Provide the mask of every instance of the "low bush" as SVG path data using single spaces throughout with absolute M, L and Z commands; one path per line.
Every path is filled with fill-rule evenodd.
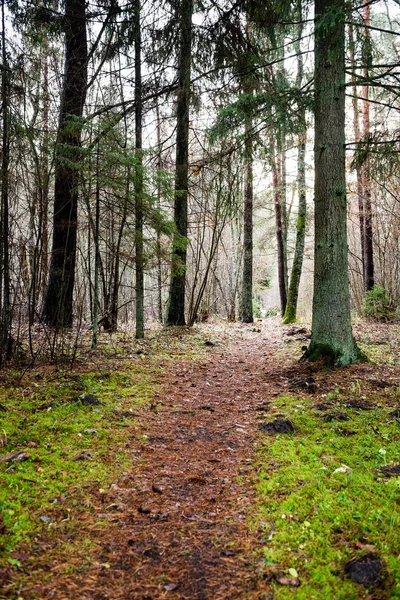
M 362 307 L 363 314 L 368 318 L 384 321 L 394 320 L 396 317 L 396 307 L 386 290 L 383 287 L 375 286 L 366 293 Z

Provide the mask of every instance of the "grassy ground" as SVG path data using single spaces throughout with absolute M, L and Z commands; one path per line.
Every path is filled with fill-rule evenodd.
M 274 598 L 296 598 L 305 600 L 327 598 L 347 600 L 366 597 L 370 594 L 344 576 L 344 564 L 351 559 L 375 550 L 385 563 L 384 582 L 372 598 L 400 598 L 400 543 L 399 528 L 400 478 L 386 478 L 379 468 L 386 465 L 400 462 L 399 442 L 400 434 L 400 421 L 388 415 L 392 408 L 375 396 L 373 410 L 348 409 L 346 399 L 339 393 L 332 392 L 324 399 L 329 405 L 329 411 L 315 410 L 315 400 L 289 395 L 282 396 L 273 401 L 273 412 L 292 420 L 296 433 L 265 437 L 259 454 L 260 470 L 258 489 L 262 501 L 258 524 L 264 535 L 264 562 L 272 574 L 278 567 L 282 578 L 300 578 L 300 588 L 274 583 Z M 324 415 L 338 411 L 349 416 L 349 421 L 326 421 Z M 353 384 L 350 397 L 360 397 L 360 386 Z M 393 402 L 399 399 L 399 390 L 393 390 Z
M 194 362 L 206 355 L 205 341 L 229 339 L 239 348 L 243 343 L 246 360 L 253 351 L 264 357 L 268 371 L 251 382 L 252 401 L 262 397 L 269 401 L 265 420 L 290 419 L 295 429 L 294 434 L 262 435 L 257 458 L 259 507 L 255 522 L 263 547 L 258 578 L 266 588 L 265 598 L 311 600 L 335 600 L 400 598 L 400 539 L 399 532 L 400 477 L 387 477 L 380 468 L 400 463 L 400 420 L 389 414 L 399 406 L 400 388 L 396 386 L 399 357 L 397 339 L 392 328 L 361 334 L 362 348 L 377 364 L 327 372 L 316 371 L 316 393 L 290 392 L 291 374 L 284 369 L 294 369 L 298 376 L 305 368 L 295 362 L 305 341 L 272 324 L 262 341 L 256 342 L 257 330 L 240 326 L 160 332 L 140 344 L 128 334 L 105 338 L 96 352 L 80 349 L 73 369 L 59 365 L 39 365 L 29 370 L 5 370 L 0 373 L 0 459 L 11 452 L 24 451 L 28 457 L 22 462 L 0 462 L 0 575 L 10 568 L 23 585 L 29 578 L 23 549 L 30 548 L 30 560 L 52 562 L 50 543 L 63 538 L 62 573 L 85 570 L 96 535 L 80 535 L 82 519 L 97 529 L 108 526 L 107 519 L 100 518 L 95 510 L 118 513 L 118 505 L 105 500 L 111 485 L 132 465 L 132 440 L 146 442 L 138 417 L 140 405 L 155 409 L 163 400 L 159 392 L 171 364 Z M 380 582 L 368 590 L 352 582 L 343 572 L 346 561 L 374 552 L 385 562 Z M 243 375 L 251 372 L 253 366 L 239 360 L 234 378 L 242 395 Z M 370 403 L 370 411 L 348 406 L 349 399 Z M 85 394 L 94 395 L 101 404 L 85 405 Z M 332 412 L 347 415 L 349 420 L 326 419 Z M 180 388 L 178 378 L 168 384 Z M 84 453 L 87 460 L 75 460 Z M 101 567 L 111 569 L 106 561 Z
M 88 498 L 95 487 L 100 494 L 122 473 L 130 461 L 128 427 L 135 424 L 135 407 L 144 403 L 150 406 L 160 402 L 158 394 L 165 370 L 170 363 L 179 359 L 194 360 L 204 352 L 204 337 L 194 331 L 177 333 L 161 332 L 140 345 L 129 336 L 109 337 L 96 352 L 81 351 L 72 371 L 66 366 L 39 366 L 26 372 L 17 370 L 3 371 L 0 392 L 0 458 L 17 451 L 23 451 L 28 458 L 21 462 L 0 462 L 0 566 L 13 565 L 19 567 L 18 549 L 22 543 L 38 536 L 45 530 L 47 535 L 60 519 L 60 511 L 64 512 L 63 527 L 72 529 L 80 511 L 90 509 Z M 99 400 L 100 404 L 86 405 L 84 399 L 87 393 Z

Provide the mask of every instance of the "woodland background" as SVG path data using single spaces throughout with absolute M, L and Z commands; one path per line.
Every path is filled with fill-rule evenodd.
M 95 346 L 99 327 L 109 332 L 136 323 L 136 337 L 144 336 L 144 326 L 151 323 L 190 324 L 214 314 L 245 321 L 282 312 L 287 322 L 295 319 L 298 287 L 301 272 L 300 313 L 311 314 L 313 256 L 313 6 L 307 2 L 281 3 L 177 0 L 131 2 L 71 0 L 3 2 L 1 45 L 1 182 L 0 305 L 3 359 L 17 352 L 33 357 L 43 352 L 52 356 L 71 347 L 82 332 L 92 331 Z M 384 317 L 393 317 L 400 302 L 399 201 L 399 4 L 394 0 L 346 4 L 346 161 L 348 192 L 349 258 L 352 307 L 367 310 L 364 293 L 375 288 L 369 301 L 382 307 Z M 168 313 L 168 296 L 179 293 L 185 304 L 183 319 Z M 291 271 L 295 293 L 290 311 L 286 302 Z M 74 325 L 74 339 L 63 334 Z

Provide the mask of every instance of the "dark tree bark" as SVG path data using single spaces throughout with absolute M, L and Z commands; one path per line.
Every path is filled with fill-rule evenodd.
M 338 366 L 360 361 L 360 353 L 352 336 L 348 271 L 346 181 L 345 176 L 345 47 L 345 0 L 316 0 L 315 5 L 315 223 L 315 250 L 313 310 L 311 343 L 305 355 L 312 360 L 321 358 Z
M 92 329 L 92 350 L 97 346 L 99 325 L 99 282 L 100 260 L 100 249 L 99 245 L 100 229 L 100 192 L 99 169 L 99 145 L 97 146 L 96 161 L 96 183 L 95 206 L 94 236 L 95 250 L 94 279 L 93 304 Z M 90 250 L 88 254 L 90 258 Z M 89 235 L 90 233 L 90 227 L 89 229 Z
M 3 0 L 1 6 L 2 32 L 1 36 L 2 54 L 1 101 L 2 99 L 2 150 L 1 173 L 0 248 L 1 269 L 0 286 L 1 318 L 0 341 L 0 365 L 4 358 L 10 359 L 12 351 L 11 328 L 10 278 L 9 245 L 9 179 L 10 145 L 9 70 L 6 46 L 5 4 Z
M 370 169 L 370 161 L 368 155 L 362 167 L 362 179 L 364 215 L 364 288 L 366 292 L 370 290 L 374 287 L 374 269 L 373 246 L 373 234 L 371 196 Z M 364 23 L 366 26 L 364 30 L 364 63 L 363 76 L 367 80 L 369 76 L 370 50 L 370 33 L 368 28 L 370 24 L 370 7 L 367 3 L 364 7 Z M 366 84 L 363 89 L 362 115 L 364 143 L 367 143 L 370 132 L 369 92 L 369 88 Z
M 163 311 L 162 288 L 162 260 L 161 237 L 159 229 L 157 229 L 156 236 L 156 246 L 157 268 L 157 299 L 158 317 L 161 324 L 163 323 Z M 158 148 L 157 167 L 158 171 L 161 171 L 163 166 L 162 161 L 161 136 L 161 125 L 159 105 L 158 99 L 156 99 L 157 134 L 157 144 Z M 157 191 L 157 208 L 159 212 L 161 209 L 161 182 L 158 180 Z
M 134 7 L 135 31 L 135 138 L 136 158 L 135 181 L 135 262 L 136 284 L 136 338 L 140 339 L 144 337 L 144 275 L 143 228 L 143 172 L 142 149 L 142 85 L 141 62 L 141 47 L 140 0 L 135 0 Z
M 88 54 L 87 45 L 85 0 L 66 0 L 64 21 L 65 31 L 65 67 L 55 157 L 55 179 L 53 233 L 53 240 L 50 269 L 42 316 L 45 322 L 56 327 L 71 327 L 73 322 L 73 297 L 76 257 L 77 222 L 79 170 L 83 107 L 86 95 Z
M 186 274 L 186 261 L 187 253 L 186 249 L 187 227 L 188 183 L 189 126 L 190 83 L 191 79 L 192 16 L 193 12 L 193 0 L 181 0 L 180 32 L 181 30 L 178 71 L 179 83 L 177 102 L 176 166 L 174 218 L 176 229 L 173 243 L 172 260 L 172 269 L 166 323 L 168 325 L 185 325 L 185 296 Z

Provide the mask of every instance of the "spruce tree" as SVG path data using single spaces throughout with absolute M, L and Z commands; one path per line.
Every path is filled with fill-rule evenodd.
M 338 366 L 360 361 L 360 354 L 353 337 L 351 323 L 348 269 L 346 179 L 345 174 L 345 0 L 316 0 L 315 5 L 315 205 L 315 242 L 314 289 L 311 343 L 305 355 L 312 360 L 321 358 Z

